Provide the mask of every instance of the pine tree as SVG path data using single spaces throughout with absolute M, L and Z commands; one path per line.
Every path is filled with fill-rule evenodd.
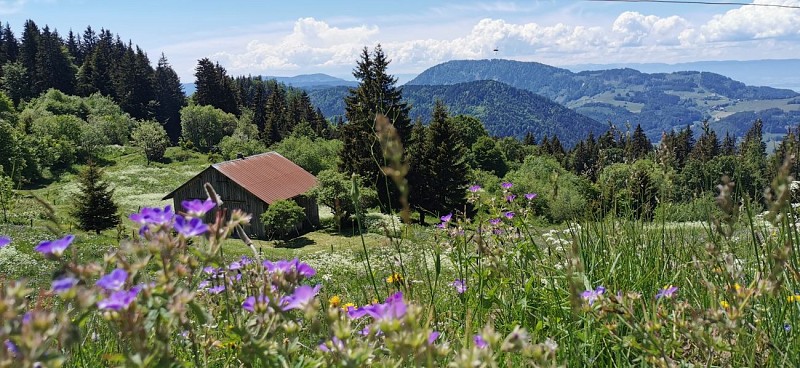
M 193 96 L 195 103 L 199 105 L 209 105 L 235 115 L 241 114 L 239 107 L 240 96 L 236 83 L 232 78 L 228 76 L 226 70 L 219 63 L 214 64 L 207 58 L 203 58 L 198 61 L 198 65 L 195 70 L 196 84 L 196 90 Z
M 732 156 L 736 154 L 736 150 L 735 137 L 726 132 L 726 134 L 722 142 L 720 149 L 720 155 Z
M 432 121 L 427 129 L 414 126 L 414 140 L 419 140 L 424 131 L 424 142 L 422 146 L 412 143 L 415 147 L 411 152 L 418 158 L 412 158 L 413 169 L 415 173 L 411 178 L 416 185 L 412 187 L 414 206 L 420 213 L 421 221 L 424 221 L 424 211 L 442 214 L 463 209 L 465 203 L 465 191 L 467 184 L 467 180 L 464 174 L 468 169 L 466 162 L 466 151 L 460 139 L 459 134 L 453 123 L 448 117 L 447 109 L 441 101 L 437 99 L 432 114 Z
M 0 52 L 3 56 L 3 63 L 14 62 L 18 60 L 19 54 L 19 44 L 15 37 L 15 36 L 8 23 L 6 23 L 1 32 L 3 43 L 2 44 L 2 48 L 0 48 Z
M 647 136 L 645 135 L 643 130 L 638 123 L 637 126 L 632 136 L 628 141 L 626 145 L 626 154 L 628 161 L 632 162 L 645 157 L 652 149 L 652 144 Z
M 537 144 L 536 139 L 533 133 L 529 131 L 528 131 L 525 136 L 524 139 L 524 144 L 529 146 L 533 146 Z
M 427 134 L 428 130 L 423 124 L 421 119 L 418 118 L 412 129 L 407 152 L 410 167 L 407 178 L 410 188 L 409 202 L 412 208 L 418 211 L 421 224 L 424 224 L 426 211 L 424 205 L 430 202 L 431 191 L 429 179 L 433 174 L 429 166 L 430 154 L 427 144 Z
M 694 147 L 690 155 L 690 158 L 704 163 L 709 161 L 720 154 L 720 144 L 715 131 L 711 129 L 708 121 L 707 120 L 703 122 L 703 132 Z
M 375 122 L 377 114 L 385 115 L 394 127 L 401 142 L 405 148 L 410 137 L 411 128 L 408 105 L 402 101 L 401 89 L 395 86 L 398 79 L 386 73 L 389 61 L 378 44 L 371 54 L 367 48 L 363 49 L 353 74 L 360 83 L 357 88 L 351 89 L 345 100 L 345 115 L 348 121 L 339 128 L 339 133 L 344 145 L 340 154 L 340 168 L 343 172 L 360 174 L 370 186 L 377 187 L 379 182 L 385 179 L 380 168 L 386 165 L 381 146 L 376 135 Z M 383 208 L 397 197 L 392 191 L 378 190 Z
M 53 88 L 57 89 L 66 94 L 74 94 L 75 90 L 75 80 L 76 70 L 64 45 L 58 34 L 59 33 L 49 31 L 49 27 L 45 26 L 39 37 L 38 48 L 35 65 L 36 67 L 34 90 L 40 92 Z
M 23 96 L 26 97 L 30 97 L 38 95 L 40 91 L 36 90 L 38 80 L 36 75 L 37 67 L 36 57 L 39 49 L 39 43 L 40 33 L 36 24 L 31 20 L 27 20 L 25 24 L 21 40 L 19 59 L 22 64 L 25 68 L 28 74 L 27 77 L 32 86 L 30 96 Z
M 170 139 L 173 144 L 177 143 L 181 134 L 180 115 L 180 109 L 186 105 L 186 97 L 177 74 L 168 62 L 163 53 L 158 61 L 158 65 L 154 73 L 154 86 L 155 98 L 158 104 L 155 110 L 155 117 L 164 127 Z
M 109 188 L 109 185 L 103 179 L 103 173 L 101 169 L 92 162 L 89 162 L 85 170 L 81 173 L 79 186 L 81 191 L 77 196 L 75 201 L 73 215 L 78 220 L 78 227 L 85 231 L 94 231 L 98 234 L 103 230 L 112 228 L 120 223 L 120 219 L 118 215 L 118 206 L 113 200 L 113 194 L 114 190 Z

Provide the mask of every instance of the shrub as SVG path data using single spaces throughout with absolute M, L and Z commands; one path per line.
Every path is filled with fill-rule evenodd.
M 304 209 L 292 200 L 281 200 L 272 203 L 265 212 L 261 215 L 260 219 L 266 228 L 267 232 L 272 234 L 276 237 L 281 238 L 288 236 L 294 230 L 301 226 L 305 216 Z
M 146 121 L 138 124 L 131 134 L 132 144 L 144 150 L 145 156 L 149 165 L 150 161 L 158 161 L 162 160 L 170 142 L 167 134 L 164 128 L 159 123 L 151 121 Z

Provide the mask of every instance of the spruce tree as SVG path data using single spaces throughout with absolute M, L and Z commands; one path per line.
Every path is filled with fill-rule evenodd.
M 464 173 L 468 172 L 466 161 L 466 151 L 460 139 L 459 134 L 448 117 L 447 110 L 441 100 L 437 100 L 433 110 L 431 123 L 428 129 L 426 146 L 430 152 L 429 156 L 430 160 L 428 164 L 431 168 L 432 174 L 429 180 L 430 196 L 429 210 L 441 214 L 461 210 L 466 202 L 465 192 L 468 182 Z
M 361 83 L 355 88 L 350 90 L 349 94 L 345 99 L 345 115 L 348 121 L 338 128 L 343 145 L 340 155 L 340 168 L 343 172 L 360 174 L 368 184 L 375 188 L 380 188 L 378 192 L 382 207 L 385 209 L 399 197 L 390 183 L 386 189 L 386 178 L 381 169 L 389 164 L 384 159 L 381 145 L 377 137 L 375 123 L 377 114 L 385 115 L 396 130 L 398 140 L 406 147 L 410 136 L 411 128 L 408 105 L 402 101 L 402 90 L 396 86 L 397 79 L 387 73 L 389 61 L 378 44 L 371 54 L 365 47 L 352 75 Z
M 109 188 L 108 184 L 103 179 L 103 172 L 97 165 L 90 161 L 85 170 L 81 173 L 79 185 L 80 191 L 75 200 L 74 207 L 73 216 L 77 219 L 79 228 L 85 231 L 94 231 L 98 234 L 103 230 L 115 227 L 120 223 L 120 219 L 118 215 L 118 205 L 112 200 L 114 190 Z
M 37 82 L 38 82 L 36 72 L 36 58 L 39 48 L 39 43 L 40 33 L 36 24 L 31 20 L 27 20 L 24 26 L 23 33 L 21 38 L 19 60 L 25 68 L 27 72 L 27 78 L 32 86 L 30 96 L 24 96 L 25 98 L 34 96 L 39 94 L 40 91 L 36 90 Z
M 0 53 L 3 54 L 4 63 L 10 62 L 14 62 L 18 60 L 19 52 L 19 44 L 15 37 L 15 36 L 8 23 L 7 22 L 0 33 L 3 39 L 2 48 L 0 48 Z
M 727 156 L 732 156 L 736 154 L 736 150 L 735 137 L 728 132 L 727 131 L 720 148 L 720 154 Z
M 708 121 L 707 120 L 703 122 L 703 132 L 694 147 L 689 157 L 704 163 L 709 161 L 720 154 L 720 144 L 715 131 L 711 129 Z
M 628 141 L 626 145 L 626 155 L 629 161 L 632 162 L 645 157 L 652 149 L 652 144 L 647 136 L 645 135 L 643 130 L 638 123 L 632 137 Z
M 180 109 L 186 105 L 186 97 L 177 74 L 168 62 L 163 52 L 154 73 L 154 81 L 155 97 L 158 102 L 155 112 L 156 119 L 163 125 L 170 139 L 173 144 L 177 143 L 181 134 L 180 115 Z

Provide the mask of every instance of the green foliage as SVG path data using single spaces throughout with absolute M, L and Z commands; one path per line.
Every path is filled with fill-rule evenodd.
M 604 168 L 599 175 L 598 182 L 604 211 L 613 213 L 618 216 L 632 216 L 637 219 L 652 220 L 659 198 L 668 198 L 672 190 L 672 184 L 660 166 L 649 160 L 639 160 L 631 164 L 619 163 Z
M 475 169 L 491 172 L 500 177 L 504 176 L 508 172 L 507 160 L 503 152 L 499 149 L 495 140 L 490 137 L 485 136 L 480 138 L 471 146 L 470 156 L 472 160 L 472 166 Z
M 166 149 L 169 145 L 169 138 L 166 131 L 159 123 L 152 121 L 146 121 L 138 124 L 131 134 L 131 143 L 135 146 L 143 149 L 148 163 L 152 161 L 160 161 L 164 156 Z
M 279 153 L 312 174 L 317 175 L 325 170 L 336 169 L 339 163 L 339 154 L 342 148 L 342 142 L 336 139 L 328 140 L 319 138 L 313 139 L 307 136 L 291 135 L 269 148 Z
M 0 210 L 2 210 L 3 216 L 3 222 L 6 223 L 8 222 L 8 214 L 14 210 L 15 199 L 16 195 L 14 191 L 14 187 L 13 182 L 11 178 L 3 173 L 2 167 L 0 167 Z
M 271 203 L 266 211 L 262 214 L 260 218 L 268 233 L 273 234 L 274 237 L 283 238 L 287 236 L 294 230 L 300 226 L 305 218 L 305 214 L 304 209 L 292 200 L 281 200 Z
M 235 128 L 237 121 L 235 116 L 208 105 L 203 106 L 195 105 L 191 105 L 181 109 L 181 115 L 182 137 L 185 141 L 191 142 L 194 148 L 201 152 L 208 152 L 221 141 L 224 136 L 230 134 Z
M 360 203 L 354 203 L 350 193 L 353 185 L 352 179 L 343 173 L 335 169 L 327 169 L 322 171 L 317 175 L 318 185 L 308 193 L 315 198 L 319 204 L 328 207 L 333 215 L 339 229 L 351 216 L 356 215 L 356 204 L 363 211 L 374 206 L 377 201 L 377 195 L 374 189 L 363 186 L 360 178 L 356 181 L 360 187 L 359 191 L 360 195 L 358 199 Z
M 203 58 L 198 61 L 195 74 L 196 80 L 196 91 L 193 96 L 193 100 L 197 105 L 204 106 L 206 105 L 215 107 L 227 113 L 238 115 L 240 114 L 240 104 L 239 91 L 233 79 L 229 76 L 224 68 L 218 63 L 214 64 L 207 58 Z M 181 118 L 183 121 L 183 113 L 181 113 Z
M 80 175 L 80 191 L 75 199 L 73 215 L 78 223 L 78 227 L 85 231 L 94 231 L 98 234 L 103 230 L 109 229 L 117 226 L 120 222 L 117 205 L 113 199 L 114 190 L 109 188 L 109 184 L 103 180 L 103 171 L 91 161 L 86 168 Z
M 513 191 L 519 195 L 526 193 L 537 193 L 538 197 L 535 204 L 536 208 L 536 215 L 543 216 L 549 221 L 558 223 L 577 218 L 582 218 L 590 213 L 591 208 L 589 198 L 595 198 L 594 188 L 586 179 L 577 176 L 565 170 L 554 158 L 545 156 L 529 156 L 518 169 L 507 174 L 504 179 L 514 184 Z
M 463 144 L 467 147 L 473 146 L 480 137 L 488 137 L 489 134 L 481 121 L 475 117 L 461 114 L 450 117 L 451 120 Z

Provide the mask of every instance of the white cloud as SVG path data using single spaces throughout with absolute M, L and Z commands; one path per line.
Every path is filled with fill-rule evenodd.
M 391 70 L 396 73 L 414 73 L 446 60 L 500 57 L 521 60 L 533 60 L 556 65 L 588 63 L 641 62 L 678 62 L 714 59 L 751 59 L 753 47 L 773 58 L 796 57 L 800 35 L 800 11 L 763 7 L 744 6 L 709 18 L 690 21 L 678 15 L 652 15 L 626 11 L 588 26 L 555 22 L 549 24 L 533 22 L 517 22 L 491 18 L 469 21 L 460 33 L 431 31 L 435 29 L 455 29 L 452 23 L 427 26 L 423 23 L 382 28 L 375 24 L 359 24 L 357 19 L 344 20 L 337 24 L 313 18 L 301 18 L 279 31 L 266 34 L 236 36 L 240 40 L 246 37 L 247 41 L 234 42 L 234 37 L 222 42 L 218 40 L 203 40 L 215 50 L 209 53 L 233 74 L 260 74 L 283 75 L 294 73 L 323 72 L 345 76 L 353 67 L 363 47 L 380 43 L 392 61 Z M 498 3 L 500 8 L 513 12 L 514 3 Z M 800 0 L 782 0 L 784 5 L 800 5 Z
M 702 26 L 699 35 L 701 41 L 732 41 L 773 38 L 780 37 L 789 37 L 800 41 L 800 10 L 774 7 L 752 6 L 744 6 L 736 9 L 730 10 L 723 14 L 714 16 L 709 22 Z M 800 0 L 785 0 L 781 1 L 771 0 L 754 0 L 755 4 L 766 4 L 800 6 Z

